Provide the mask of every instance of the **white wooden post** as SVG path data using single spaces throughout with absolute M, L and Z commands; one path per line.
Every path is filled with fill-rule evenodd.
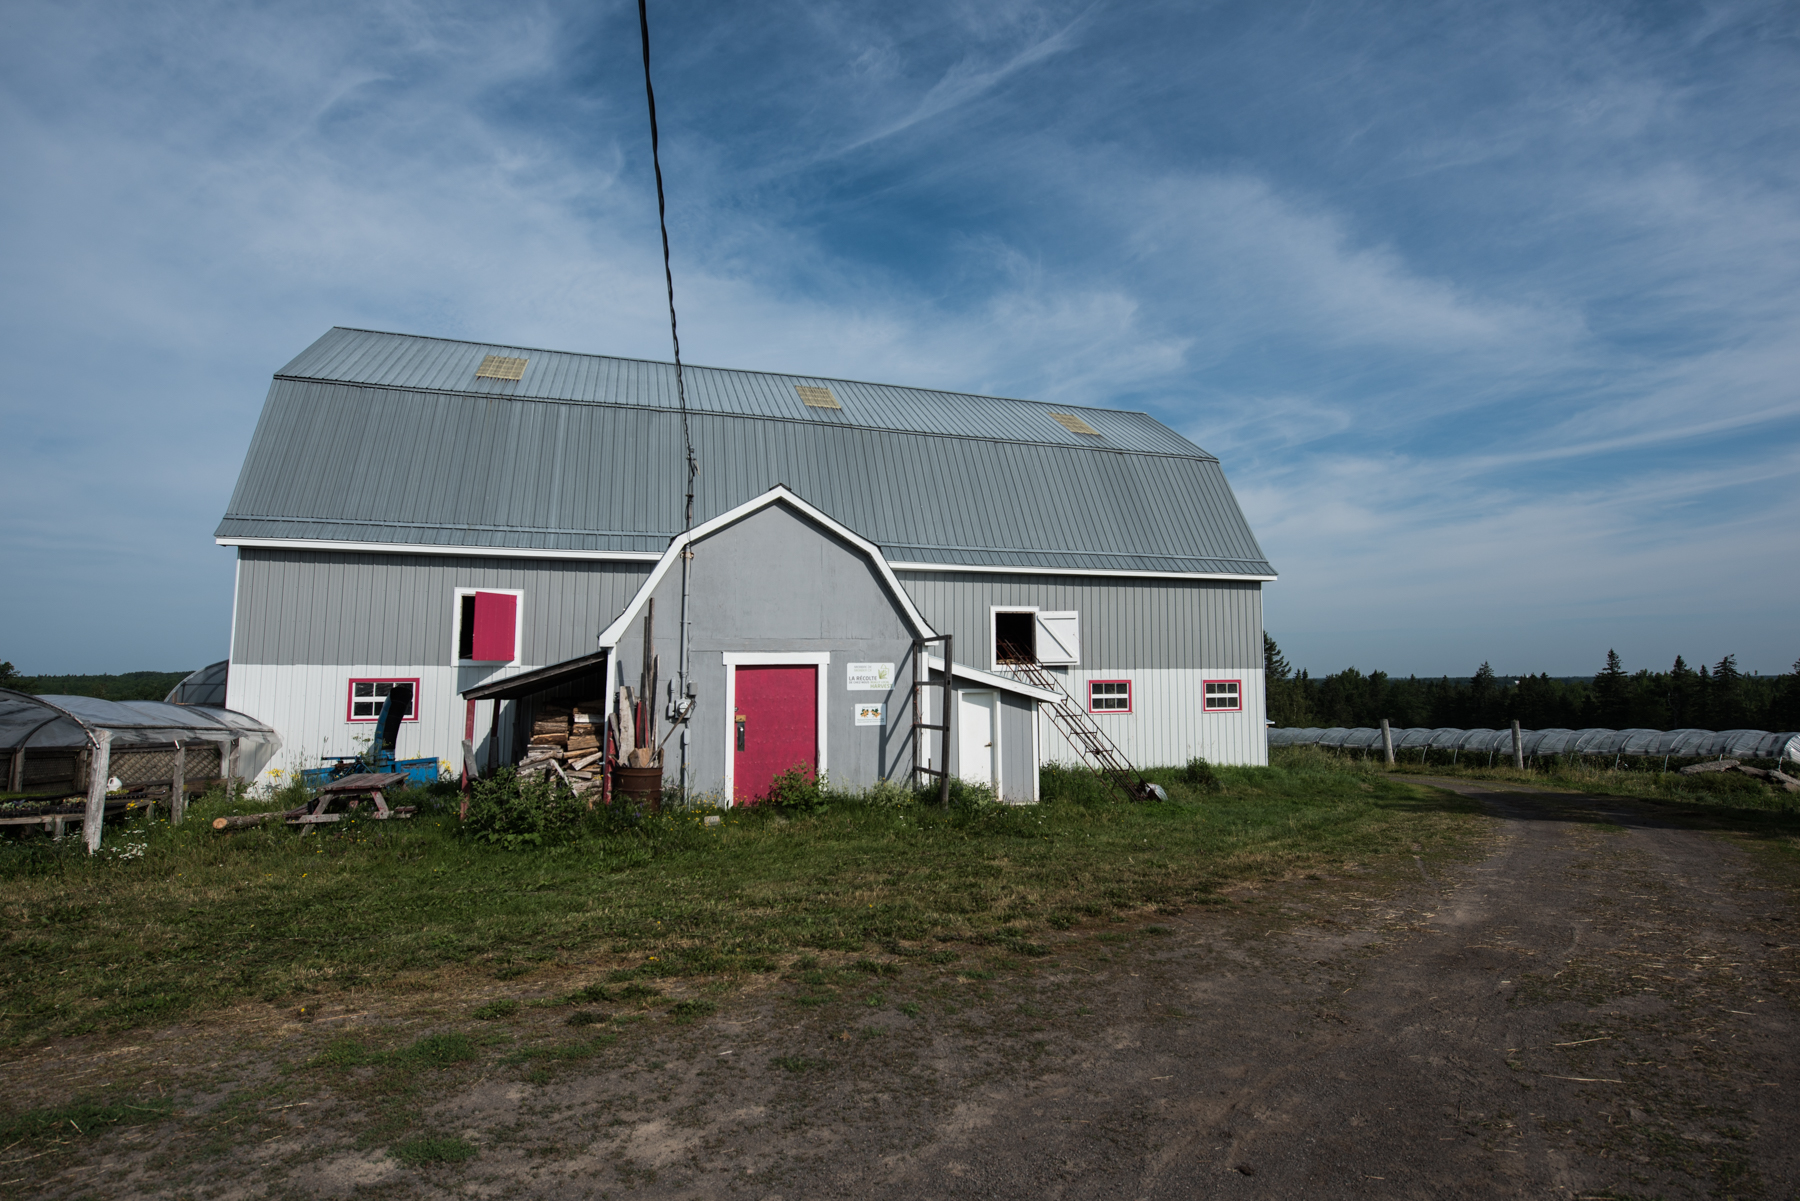
M 1515 718 L 1511 723 L 1512 755 L 1515 768 L 1522 771 L 1524 767 L 1522 751 L 1522 740 L 1520 722 Z
M 176 744 L 171 786 L 170 809 L 171 825 L 180 825 L 184 818 L 186 805 L 185 784 L 185 744 L 177 740 Z
M 1382 718 L 1380 724 L 1384 753 L 1385 765 L 1392 767 L 1396 763 L 1393 740 L 1388 718 Z
M 90 855 L 96 853 L 100 846 L 110 765 L 110 746 L 113 731 L 104 729 L 93 732 L 94 745 L 90 755 L 89 780 L 83 831 L 85 842 Z

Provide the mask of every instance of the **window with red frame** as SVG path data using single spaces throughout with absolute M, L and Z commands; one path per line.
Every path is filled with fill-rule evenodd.
M 1132 712 L 1131 682 L 1127 680 L 1095 680 L 1088 683 L 1090 713 L 1128 714 Z
M 1237 711 L 1241 710 L 1241 682 L 1237 680 L 1206 680 L 1204 684 L 1204 710 L 1210 712 Z
M 351 722 L 376 722 L 383 704 L 395 684 L 411 685 L 411 701 L 402 720 L 412 722 L 418 721 L 419 678 L 397 679 L 353 679 L 349 681 L 347 720 Z

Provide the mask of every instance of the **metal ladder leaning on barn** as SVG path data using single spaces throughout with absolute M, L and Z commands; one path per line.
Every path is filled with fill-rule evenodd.
M 1061 699 L 1048 707 L 1052 721 L 1090 765 L 1107 775 L 1129 799 L 1145 800 L 1154 798 L 1153 785 L 1145 779 L 1105 733 L 1062 687 L 1058 678 L 1034 660 L 1010 662 L 1002 665 L 1016 677 L 1039 688 L 1056 693 Z

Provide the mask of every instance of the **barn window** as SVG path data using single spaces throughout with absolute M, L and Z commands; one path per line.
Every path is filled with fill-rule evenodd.
M 496 662 L 511 663 L 518 659 L 518 634 L 521 594 L 516 591 L 499 591 L 462 589 L 457 591 L 456 661 L 467 663 Z
M 418 718 L 419 678 L 385 679 L 350 679 L 348 686 L 347 720 L 351 722 L 375 722 L 383 704 L 396 685 L 407 685 L 410 691 L 409 703 L 402 720 L 416 722 Z
M 1131 682 L 1127 680 L 1095 680 L 1089 682 L 1089 711 L 1095 713 L 1109 713 L 1128 714 L 1132 712 Z
M 1080 619 L 1077 611 L 1052 611 L 1021 607 L 1017 608 L 996 608 L 992 609 L 993 665 L 999 667 L 1020 665 L 1071 666 L 1080 663 Z
M 1204 685 L 1204 709 L 1209 712 L 1220 711 L 1241 711 L 1241 686 L 1239 680 L 1205 680 Z
M 1032 611 L 995 611 L 994 616 L 994 633 L 995 661 L 999 664 L 1032 664 L 1037 662 L 1036 631 L 1036 613 Z

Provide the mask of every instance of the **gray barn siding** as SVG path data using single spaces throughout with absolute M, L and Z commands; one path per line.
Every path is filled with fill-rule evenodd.
M 525 664 L 542 665 L 593 652 L 596 635 L 620 612 L 648 576 L 651 564 L 326 552 L 241 548 L 233 662 L 273 664 L 450 664 L 456 617 L 456 588 L 516 589 L 524 591 L 520 659 Z
M 910 696 L 912 635 L 898 603 L 862 552 L 784 507 L 771 505 L 695 544 L 691 609 L 691 675 L 698 693 L 690 756 L 690 786 L 702 794 L 723 790 L 727 744 L 724 652 L 828 652 L 826 714 L 827 772 L 835 781 L 862 788 L 881 778 L 909 779 L 912 766 Z M 658 712 L 666 699 L 666 682 L 676 677 L 679 650 L 680 572 L 672 568 L 655 590 L 655 649 L 661 660 Z M 851 692 L 846 688 L 846 665 L 851 661 L 895 662 L 898 686 L 891 693 Z M 618 658 L 624 681 L 635 688 L 643 662 L 643 615 L 638 616 L 619 639 Z M 876 699 L 887 703 L 886 727 L 855 727 L 852 706 Z M 670 741 L 665 780 L 675 783 L 676 742 Z
M 1263 665 L 1261 596 L 1259 582 L 1085 577 L 986 573 L 900 571 L 896 573 L 929 623 L 942 633 L 954 634 L 956 660 L 986 670 L 992 663 L 990 607 L 995 606 L 1033 606 L 1048 610 L 1075 610 L 1081 614 L 1082 667 L 1090 669 L 1191 668 L 1230 670 L 1259 668 Z

